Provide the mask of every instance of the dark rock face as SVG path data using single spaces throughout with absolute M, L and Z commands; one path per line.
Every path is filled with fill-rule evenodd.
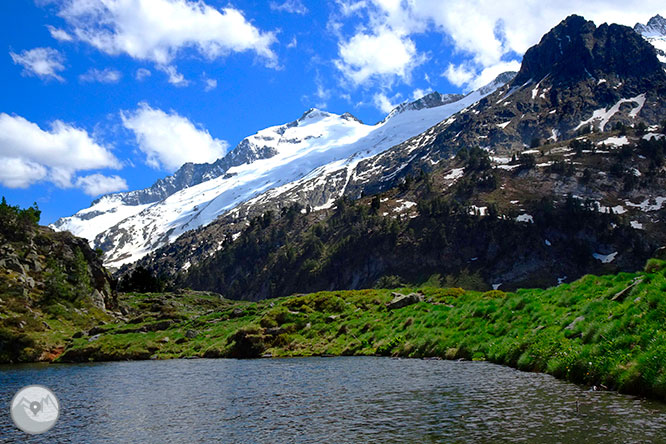
M 53 272 L 52 266 L 56 266 L 71 277 L 72 273 L 86 274 L 85 280 L 89 282 L 90 287 L 89 296 L 93 305 L 103 309 L 116 307 L 113 278 L 103 266 L 101 259 L 89 246 L 85 239 L 78 238 L 67 232 L 55 232 L 47 227 L 33 226 L 25 226 L 22 238 L 15 238 L 10 242 L 3 234 L 0 227 L 0 272 L 3 276 L 7 276 L 7 271 L 13 271 L 16 275 L 15 280 L 24 287 L 27 298 L 33 290 L 43 291 L 48 285 L 47 280 Z M 79 253 L 84 262 L 82 266 L 79 262 Z M 86 271 L 79 270 L 85 265 Z M 8 282 L 10 286 L 15 284 Z
M 634 78 L 643 81 L 653 76 L 663 78 L 664 74 L 653 47 L 630 28 L 625 26 L 604 24 L 598 27 L 581 17 L 573 15 L 567 18 L 543 37 L 539 44 L 531 48 L 525 53 L 521 69 L 516 77 L 512 86 L 520 86 L 530 81 L 538 82 L 547 76 L 552 77 L 551 82 L 554 86 L 562 86 L 570 83 L 584 80 L 589 77 L 602 78 L 609 73 L 624 78 Z

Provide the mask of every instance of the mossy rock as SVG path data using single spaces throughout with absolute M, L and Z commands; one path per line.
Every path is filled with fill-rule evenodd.
M 666 260 L 659 259 L 653 258 L 654 259 L 649 259 L 647 263 L 646 262 L 645 271 L 647 273 L 656 273 L 665 269 L 666 269 Z

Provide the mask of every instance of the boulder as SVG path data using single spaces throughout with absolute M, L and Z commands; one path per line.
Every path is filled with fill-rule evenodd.
M 271 327 L 266 329 L 265 330 L 265 334 L 272 336 L 276 336 L 284 333 L 285 331 L 286 330 L 280 327 Z
M 194 337 L 198 336 L 198 332 L 197 332 L 193 330 L 187 330 L 185 334 L 185 337 L 189 339 L 196 338 Z
M 653 255 L 653 257 L 657 259 L 666 260 L 666 246 L 665 246 L 657 249 Z
M 89 336 L 93 336 L 101 334 L 99 333 L 104 333 L 106 330 L 106 328 L 101 326 L 96 326 L 92 328 L 87 332 L 88 337 Z
M 236 308 L 232 311 L 231 316 L 232 318 L 236 318 L 241 317 L 244 315 L 244 310 L 240 308 Z
M 6 269 L 14 271 L 21 275 L 25 275 L 26 271 L 24 267 L 16 256 L 9 256 L 2 261 L 5 263 L 0 263 L 0 266 L 4 266 Z
M 102 294 L 96 289 L 95 289 L 91 295 L 92 304 L 96 307 L 102 310 L 106 310 L 106 306 L 104 298 Z
M 408 295 L 403 295 L 395 292 L 391 294 L 395 297 L 392 301 L 387 304 L 387 309 L 392 310 L 402 308 L 409 305 L 415 304 L 424 300 L 424 295 L 417 293 L 412 293 Z
M 36 282 L 35 284 L 35 280 L 31 277 L 29 276 L 25 278 L 25 284 L 31 288 L 35 288 Z
M 565 330 L 574 330 L 577 324 L 585 320 L 585 318 L 584 316 L 580 316 L 576 318 L 566 327 L 565 326 Z

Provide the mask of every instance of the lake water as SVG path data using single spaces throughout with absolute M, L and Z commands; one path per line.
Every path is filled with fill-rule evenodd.
M 182 360 L 125 362 L 67 365 L 38 365 L 0 366 L 0 443 L 406 443 L 465 442 L 476 443 L 545 443 L 666 442 L 666 405 L 608 392 L 595 392 L 540 374 L 522 372 L 488 363 L 342 357 L 268 360 Z M 28 384 L 42 384 L 52 389 L 60 400 L 61 416 L 55 427 L 44 435 L 29 436 L 15 429 L 9 415 L 9 403 L 15 391 Z

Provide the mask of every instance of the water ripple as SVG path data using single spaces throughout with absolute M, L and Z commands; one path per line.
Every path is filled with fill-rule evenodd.
M 61 403 L 61 417 L 56 427 L 44 435 L 27 437 L 12 426 L 8 411 L 0 415 L 0 441 L 8 443 L 251 443 L 433 443 L 444 442 L 511 443 L 666 442 L 666 405 L 608 392 L 593 392 L 542 374 L 526 373 L 482 362 L 428 361 L 354 357 L 240 361 L 232 360 L 145 361 L 71 365 L 0 366 L 0 398 L 5 406 L 20 387 L 30 384 L 46 385 L 55 391 Z

